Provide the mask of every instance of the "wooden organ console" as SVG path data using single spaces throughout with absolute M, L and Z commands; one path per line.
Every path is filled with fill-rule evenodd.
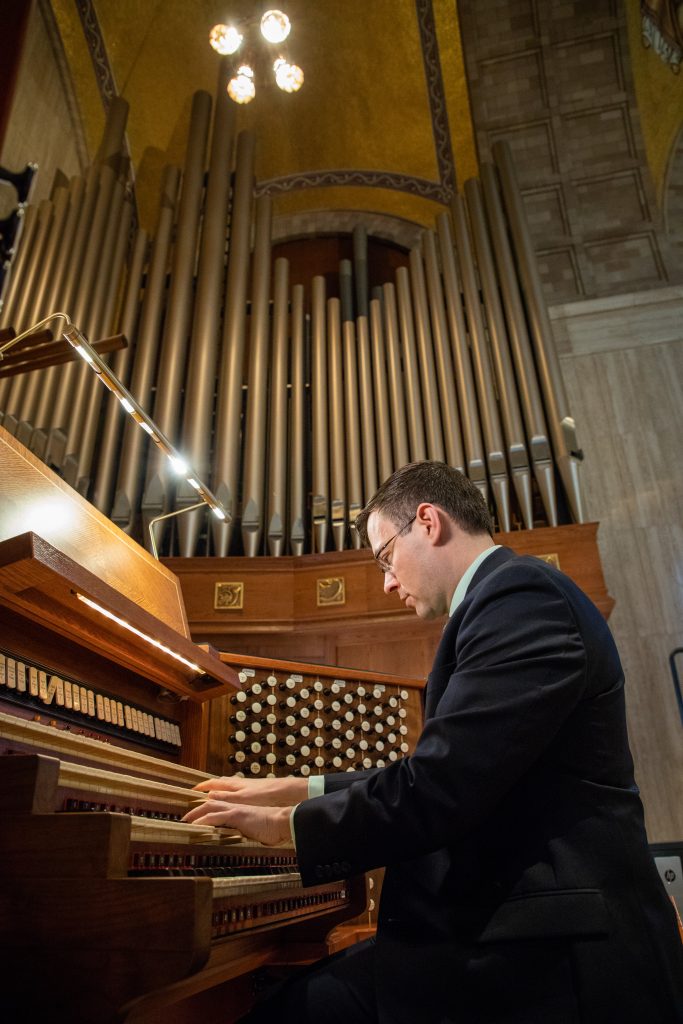
M 335 948 L 327 935 L 341 922 L 368 920 L 368 883 L 364 878 L 302 888 L 293 847 L 263 848 L 230 831 L 185 824 L 179 820 L 194 800 L 191 787 L 210 774 L 237 771 L 252 776 L 293 772 L 300 775 L 380 764 L 404 755 L 420 726 L 420 683 L 386 675 L 217 653 L 190 642 L 178 580 L 0 428 L 0 454 L 5 494 L 0 523 L 0 839 L 0 936 L 4 1004 L 10 1019 L 98 1022 L 225 1021 L 238 1018 L 250 1005 L 253 972 L 262 966 L 307 963 Z

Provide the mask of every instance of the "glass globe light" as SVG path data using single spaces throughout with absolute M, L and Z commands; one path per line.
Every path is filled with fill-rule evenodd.
M 284 12 L 274 9 L 265 12 L 261 20 L 261 30 L 262 34 L 267 41 L 271 43 L 279 43 L 285 40 L 289 34 L 291 27 L 290 21 L 288 17 Z
M 229 82 L 227 88 L 228 94 L 233 101 L 240 104 L 245 104 L 250 102 L 255 96 L 255 87 L 253 79 L 253 70 L 247 65 L 243 65 L 238 68 L 235 76 Z
M 304 80 L 304 74 L 302 69 L 296 65 L 291 64 L 282 58 L 278 58 L 273 65 L 275 75 L 276 83 L 281 90 L 290 93 L 297 91 L 301 88 Z
M 243 39 L 242 35 L 234 26 L 230 26 L 223 24 L 217 24 L 211 30 L 209 39 L 211 45 L 219 54 L 226 55 L 235 53 L 239 47 Z

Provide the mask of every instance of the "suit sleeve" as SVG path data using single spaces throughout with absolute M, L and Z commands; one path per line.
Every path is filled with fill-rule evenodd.
M 412 755 L 362 779 L 349 773 L 349 783 L 342 788 L 298 806 L 295 815 L 298 860 L 304 884 L 343 877 L 421 855 L 458 842 L 488 816 L 496 804 L 542 754 L 582 696 L 586 686 L 586 655 L 583 640 L 567 599 L 556 580 L 541 568 L 515 562 L 512 568 L 484 581 L 469 598 L 456 638 L 451 671 L 434 715 L 428 720 Z

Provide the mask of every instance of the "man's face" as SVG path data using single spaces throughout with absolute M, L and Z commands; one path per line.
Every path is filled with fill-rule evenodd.
M 380 554 L 380 561 L 384 570 L 384 591 L 388 594 L 396 590 L 407 608 L 412 608 L 420 618 L 430 619 L 446 614 L 448 610 L 441 595 L 434 571 L 434 546 L 428 542 L 428 535 L 419 518 L 408 527 L 403 523 L 396 523 L 377 512 L 373 512 L 368 519 L 368 537 L 374 555 Z

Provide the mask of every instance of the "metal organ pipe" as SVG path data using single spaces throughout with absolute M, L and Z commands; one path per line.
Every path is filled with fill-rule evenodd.
M 238 137 L 230 232 L 230 243 L 226 281 L 225 310 L 215 426 L 215 443 L 213 491 L 230 515 L 235 515 L 239 475 L 244 349 L 245 345 L 247 288 L 250 242 L 250 225 L 253 190 L 253 172 L 255 139 L 253 133 L 241 132 Z M 232 523 L 212 522 L 215 553 L 220 556 L 227 555 L 232 534 Z
M 180 414 L 191 321 L 198 236 L 202 202 L 205 159 L 211 112 L 211 96 L 200 90 L 193 95 L 188 141 L 178 207 L 176 233 L 172 256 L 169 288 L 159 357 L 153 417 L 162 432 L 171 438 L 175 435 Z M 142 498 L 143 521 L 163 513 L 169 509 L 175 482 L 168 460 L 157 448 L 150 448 L 147 464 L 146 487 Z M 161 540 L 168 520 L 158 523 L 156 537 Z
M 493 147 L 494 158 L 499 171 L 506 213 L 511 230 L 529 321 L 529 325 L 541 383 L 556 462 L 574 518 L 578 522 L 585 521 L 578 474 L 580 455 L 574 419 L 569 413 L 564 385 L 554 344 L 535 254 L 524 214 L 523 201 L 517 183 L 509 145 L 498 141 Z
M 200 242 L 195 296 L 184 404 L 182 428 L 179 433 L 185 453 L 202 480 L 210 477 L 210 442 L 213 416 L 224 280 L 235 113 L 235 105 L 227 95 L 225 84 L 228 78 L 229 62 L 223 60 L 220 65 L 214 111 L 208 179 L 206 190 Z M 186 557 L 194 556 L 205 515 L 201 510 L 194 510 L 177 518 L 177 527 L 180 555 Z M 176 491 L 176 507 L 191 505 L 196 502 L 196 492 L 183 480 Z

